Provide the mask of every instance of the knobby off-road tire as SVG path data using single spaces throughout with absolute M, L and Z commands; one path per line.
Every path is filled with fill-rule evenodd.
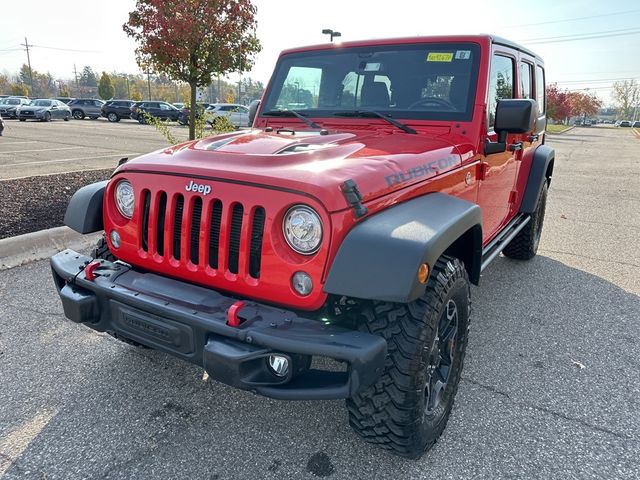
M 538 248 L 542 231 L 546 206 L 547 194 L 548 189 L 546 181 L 541 191 L 538 202 L 529 222 L 503 250 L 504 255 L 513 259 L 524 260 L 528 260 L 532 258 L 536 255 Z
M 408 304 L 398 304 L 386 302 L 373 302 L 370 307 L 364 307 L 361 313 L 364 318 L 362 329 L 371 333 L 380 335 L 387 340 L 388 352 L 384 371 L 376 383 L 347 400 L 350 425 L 365 440 L 409 458 L 417 458 L 434 445 L 446 426 L 453 404 L 461 374 L 467 341 L 470 305 L 470 291 L 468 277 L 463 265 L 458 259 L 444 256 L 439 259 L 430 275 L 424 296 Z
M 115 262 L 117 259 L 112 253 L 109 248 L 104 235 L 99 239 L 93 251 L 93 257 L 97 259 L 103 259 L 108 261 Z

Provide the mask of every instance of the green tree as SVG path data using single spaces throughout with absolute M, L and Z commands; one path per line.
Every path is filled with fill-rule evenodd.
M 98 84 L 97 76 L 90 66 L 85 66 L 83 69 L 79 78 L 80 85 L 88 87 L 96 87 Z
M 213 76 L 250 70 L 254 55 L 262 49 L 255 33 L 257 23 L 255 17 L 257 10 L 250 0 L 137 0 L 135 10 L 130 13 L 128 22 L 123 27 L 124 31 L 137 42 L 136 55 L 138 64 L 144 69 L 164 73 L 172 79 L 188 83 L 190 88 L 190 104 L 195 105 L 197 88 L 210 85 Z M 190 109 L 189 138 L 195 139 L 195 109 Z
M 99 82 L 98 91 L 99 95 L 103 100 L 107 100 L 113 98 L 115 91 L 115 89 L 112 83 L 111 78 L 106 72 L 103 72 Z
M 15 83 L 11 85 L 11 94 L 14 95 L 23 96 L 27 96 L 29 95 L 29 91 L 27 87 L 24 83 Z

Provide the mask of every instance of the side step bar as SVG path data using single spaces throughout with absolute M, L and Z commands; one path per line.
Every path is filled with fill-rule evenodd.
M 511 221 L 483 250 L 481 269 L 482 272 L 502 251 L 519 232 L 528 224 L 531 219 L 530 215 L 524 214 L 520 214 Z

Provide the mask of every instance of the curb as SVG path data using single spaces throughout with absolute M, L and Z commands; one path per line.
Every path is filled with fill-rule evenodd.
M 546 131 L 545 129 L 545 134 L 554 135 L 560 135 L 565 133 L 575 128 L 575 124 L 574 126 L 570 126 L 566 129 L 560 132 L 554 132 Z
M 92 247 L 103 233 L 99 232 L 83 235 L 78 233 L 66 226 L 62 226 L 8 238 L 0 239 L 0 271 L 16 267 L 37 260 L 49 257 L 67 248 L 78 249 Z

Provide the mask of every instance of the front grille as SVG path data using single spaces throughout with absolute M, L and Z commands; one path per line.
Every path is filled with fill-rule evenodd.
M 204 199 L 198 196 L 189 197 L 179 194 L 172 196 L 163 191 L 151 192 L 145 189 L 141 194 L 142 209 L 141 216 L 140 245 L 143 251 L 182 264 L 191 264 L 202 270 L 208 268 L 216 271 L 222 268 L 233 274 L 246 274 L 256 280 L 260 277 L 263 239 L 266 217 L 265 209 L 261 206 L 246 206 L 238 202 L 224 202 L 220 199 Z

